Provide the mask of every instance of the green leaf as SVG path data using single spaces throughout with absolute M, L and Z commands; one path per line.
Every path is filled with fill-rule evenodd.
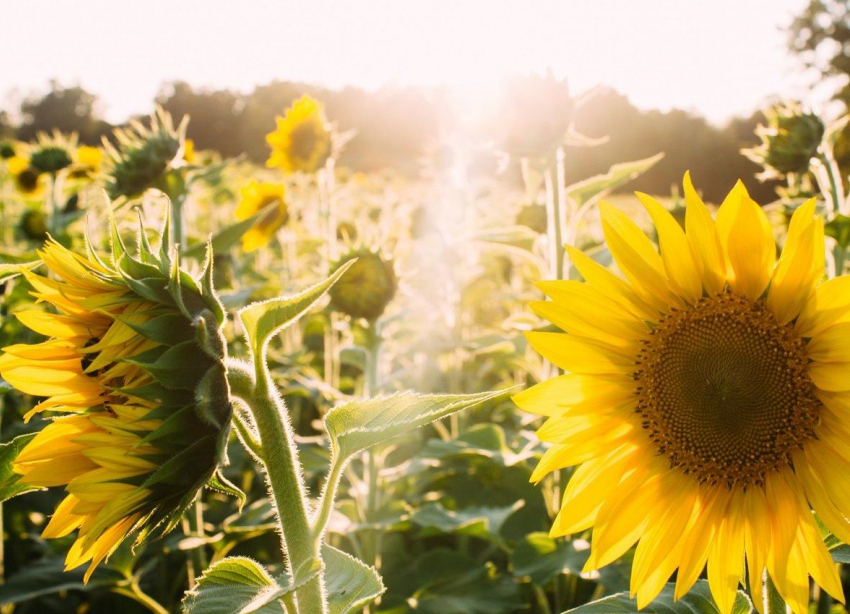
M 671 583 L 667 584 L 657 599 L 640 611 L 643 614 L 719 614 L 719 611 L 711 595 L 707 580 L 699 580 L 687 595 L 683 596 L 677 603 L 673 599 L 675 585 Z M 568 611 L 571 614 L 625 614 L 638 613 L 637 605 L 635 601 L 629 598 L 627 593 L 620 593 L 578 607 Z M 752 610 L 752 605 L 748 596 L 742 591 L 738 591 L 737 597 L 732 609 L 732 614 L 749 614 Z
M 426 529 L 424 537 L 429 533 L 458 533 L 498 542 L 501 540 L 500 533 L 502 527 L 508 518 L 524 505 L 524 501 L 520 500 L 509 506 L 497 507 L 476 507 L 459 510 L 448 510 L 441 504 L 437 502 L 427 503 L 417 510 L 411 517 L 412 522 Z
M 552 539 L 546 533 L 536 532 L 527 535 L 518 543 L 511 555 L 511 565 L 514 576 L 520 578 L 527 577 L 536 584 L 543 585 L 560 574 L 568 574 L 579 575 L 588 557 L 589 549 L 580 550 L 576 548 L 576 541 L 570 542 L 562 539 L 558 540 Z M 579 544 L 587 546 L 586 542 L 577 539 Z
M 219 468 L 208 481 L 206 485 L 208 488 L 236 498 L 238 502 L 238 509 L 241 513 L 246 500 L 246 495 L 242 490 L 227 479 Z
M 353 557 L 331 546 L 324 544 L 322 550 L 322 558 L 325 564 L 325 581 L 328 598 L 329 614 L 344 614 L 361 609 L 383 593 L 385 588 L 381 579 L 376 570 Z
M 418 428 L 456 412 L 505 395 L 507 390 L 464 395 L 420 395 L 410 392 L 400 393 L 385 397 L 357 400 L 335 407 L 326 415 L 324 420 L 334 454 L 334 463 L 344 462 L 355 454 L 399 434 Z
M 261 217 L 267 213 L 267 211 L 261 211 L 251 217 L 237 222 L 226 227 L 211 236 L 210 241 L 212 247 L 213 253 L 222 254 L 228 251 L 235 243 L 241 239 L 242 235 L 258 222 Z M 205 255 L 207 242 L 196 243 L 196 244 L 182 251 L 181 256 L 201 260 Z
M 293 581 L 287 581 L 282 587 L 262 565 L 246 557 L 228 557 L 210 566 L 199 579 L 195 587 L 187 593 L 182 604 L 183 614 L 282 614 L 283 608 L 279 600 L 302 586 L 317 575 L 321 569 L 321 562 L 315 559 L 303 569 L 299 569 Z
M 617 188 L 636 178 L 651 168 L 665 156 L 663 152 L 650 157 L 636 161 L 614 164 L 606 174 L 597 175 L 573 184 L 565 188 L 567 197 L 579 207 L 604 197 Z
M 829 550 L 833 560 L 837 563 L 850 564 L 850 546 L 843 544 Z
M 107 586 L 113 585 L 123 578 L 113 571 L 106 569 L 98 569 L 88 583 L 84 583 L 83 578 L 86 568 L 81 568 L 68 571 L 64 571 L 64 556 L 50 556 L 28 564 L 19 571 L 7 579 L 5 583 L 0 586 L 0 603 L 6 605 L 19 603 L 32 599 L 71 590 L 90 591 Z
M 36 432 L 19 436 L 6 443 L 0 444 L 0 503 L 15 496 L 29 492 L 43 489 L 22 484 L 19 480 L 21 476 L 13 471 L 12 466 L 13 462 L 20 452 L 36 435 Z
M 826 235 L 835 239 L 842 249 L 846 249 L 850 243 L 850 217 L 838 213 L 833 219 L 826 224 L 824 230 Z
M 42 264 L 41 260 L 22 263 L 0 263 L 0 284 L 4 283 L 23 273 L 23 270 L 30 270 Z
M 262 356 L 269 339 L 275 334 L 298 319 L 336 283 L 354 262 L 353 260 L 342 266 L 327 279 L 293 296 L 281 297 L 257 303 L 252 304 L 240 310 L 237 315 L 247 336 L 253 353 L 255 357 Z

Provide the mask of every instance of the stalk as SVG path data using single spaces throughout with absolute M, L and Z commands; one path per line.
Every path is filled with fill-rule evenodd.
M 307 490 L 294 450 L 294 434 L 283 403 L 277 392 L 263 357 L 255 355 L 253 373 L 248 365 L 239 361 L 229 361 L 228 366 L 228 380 L 231 386 L 233 396 L 243 402 L 252 414 L 263 450 L 263 463 L 267 479 L 268 494 L 275 506 L 281 537 L 281 545 L 292 573 L 306 563 L 320 556 L 320 540 L 315 540 L 309 523 Z M 296 593 L 299 614 L 327 614 L 327 603 L 322 575 L 320 574 L 305 585 Z
M 186 195 L 182 193 L 173 195 L 170 199 L 170 234 L 168 238 L 170 247 L 176 245 L 185 246 L 185 236 L 183 220 L 183 206 Z

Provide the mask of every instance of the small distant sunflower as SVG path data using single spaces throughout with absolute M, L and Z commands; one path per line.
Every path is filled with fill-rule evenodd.
M 272 150 L 266 165 L 271 168 L 278 167 L 287 173 L 300 172 L 312 173 L 322 168 L 332 151 L 332 134 L 331 127 L 326 118 L 322 104 L 305 94 L 286 110 L 284 117 L 276 117 L 277 129 L 265 137 Z
M 330 289 L 331 307 L 353 318 L 363 318 L 369 321 L 376 321 L 383 313 L 394 297 L 398 287 L 398 281 L 392 260 L 375 251 L 364 247 L 349 251 L 332 266 L 332 271 L 336 271 L 347 262 L 356 259 L 344 276 Z
M 186 163 L 191 164 L 195 163 L 197 155 L 196 152 L 194 140 L 186 138 L 184 145 L 183 154 L 183 159 Z
M 600 210 L 607 244 L 624 278 L 613 273 L 576 249 L 568 250 L 584 281 L 546 281 L 538 285 L 553 300 L 532 304 L 535 311 L 566 332 L 529 332 L 531 346 L 567 373 L 537 385 L 514 398 L 520 408 L 549 417 L 537 434 L 551 445 L 533 475 L 535 482 L 553 470 L 578 465 L 568 484 L 550 535 L 560 536 L 592 529 L 592 547 L 586 570 L 597 569 L 614 561 L 637 543 L 631 575 L 631 591 L 642 608 L 654 599 L 676 569 L 676 599 L 687 593 L 707 565 L 709 586 L 722 614 L 730 613 L 746 566 L 756 603 L 761 604 L 762 574 L 765 569 L 795 614 L 808 613 L 809 575 L 828 593 L 843 602 L 842 585 L 811 510 L 841 541 L 850 542 L 850 313 L 850 276 L 820 283 L 824 272 L 824 226 L 811 199 L 795 211 L 778 261 L 770 223 L 739 181 L 713 219 L 685 175 L 686 231 L 654 198 L 637 194 L 655 224 L 661 253 L 627 215 L 604 203 Z
M 148 126 L 133 120 L 128 128 L 119 128 L 114 131 L 114 136 L 117 146 L 104 139 L 106 188 L 110 198 L 126 197 L 131 198 L 139 196 L 149 188 L 158 188 L 168 193 L 166 181 L 169 170 L 183 162 L 178 159 L 178 154 L 184 146 L 186 129 L 188 118 L 184 118 L 180 125 L 175 128 L 171 116 L 160 107 L 150 118 Z
M 115 266 L 104 263 L 90 248 L 87 256 L 79 256 L 50 239 L 39 253 L 51 276 L 23 271 L 38 300 L 55 308 L 58 313 L 32 309 L 15 314 L 25 326 L 50 338 L 42 343 L 9 345 L 0 356 L 0 376 L 20 391 L 42 399 L 25 418 L 47 411 L 59 414 L 26 445 L 12 464 L 22 483 L 34 487 L 64 487 L 67 494 L 42 533 L 45 538 L 59 538 L 77 530 L 79 535 L 66 556 L 66 569 L 90 562 L 85 578 L 133 531 L 139 531 L 139 539 L 168 532 L 217 468 L 229 432 L 230 404 L 224 366 L 225 344 L 220 332 L 224 314 L 212 291 L 209 273 L 201 283 L 187 275 L 165 254 L 156 255 L 144 245 L 138 259 L 126 252 L 116 237 Z
M 4 141 L 0 143 L 0 159 L 7 159 L 11 158 L 16 155 L 16 147 L 14 143 L 10 141 Z
M 265 211 L 254 226 L 247 231 L 242 237 L 242 243 L 244 251 L 253 251 L 267 244 L 273 235 L 288 220 L 288 210 L 284 197 L 284 185 L 253 181 L 241 189 L 241 201 L 235 213 L 238 220 L 244 220 L 250 218 L 260 212 Z
M 7 169 L 14 179 L 15 187 L 21 194 L 28 195 L 33 195 L 39 193 L 43 186 L 40 171 L 31 165 L 29 160 L 21 156 L 12 156 L 6 161 Z
M 55 130 L 51 136 L 40 132 L 37 137 L 37 142 L 31 147 L 30 164 L 40 173 L 55 174 L 73 164 L 72 153 L 77 145 L 77 134 L 64 135 Z

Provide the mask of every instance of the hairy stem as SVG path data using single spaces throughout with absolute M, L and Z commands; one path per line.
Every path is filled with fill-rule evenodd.
M 232 360 L 228 364 L 228 379 L 234 397 L 240 400 L 248 407 L 258 431 L 269 492 L 277 512 L 283 552 L 288 558 L 289 569 L 293 573 L 307 562 L 320 556 L 320 545 L 313 538 L 308 516 L 309 506 L 306 487 L 297 458 L 292 428 L 283 403 L 270 376 L 264 357 L 255 355 L 253 370 L 247 364 Z M 323 579 L 320 574 L 297 591 L 298 614 L 325 614 L 327 610 Z

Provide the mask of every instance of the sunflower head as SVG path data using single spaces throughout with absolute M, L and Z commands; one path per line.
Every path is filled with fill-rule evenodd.
M 544 205 L 534 204 L 526 204 L 519 211 L 516 218 L 516 224 L 529 228 L 539 234 L 546 234 L 548 226 L 546 208 Z
M 241 190 L 241 201 L 235 213 L 238 220 L 244 220 L 261 213 L 256 223 L 242 237 L 242 243 L 244 251 L 253 251 L 267 244 L 276 231 L 288 221 L 288 208 L 284 198 L 285 190 L 284 186 L 280 184 L 252 181 Z
M 766 570 L 795 614 L 808 613 L 809 575 L 829 594 L 843 601 L 841 583 L 811 511 L 842 541 L 850 540 L 850 445 L 850 276 L 824 281 L 824 226 L 812 198 L 794 212 L 780 257 L 767 217 L 739 182 L 713 217 L 685 175 L 685 229 L 656 199 L 637 194 L 655 225 L 659 249 L 627 215 L 604 203 L 600 207 L 605 239 L 622 277 L 570 247 L 571 260 L 585 281 L 547 281 L 538 285 L 552 300 L 532 304 L 534 310 L 564 332 L 531 332 L 527 339 L 538 352 L 567 373 L 515 396 L 518 406 L 548 418 L 537 435 L 550 444 L 533 476 L 534 481 L 555 470 L 576 465 L 551 532 L 554 537 L 593 529 L 588 571 L 611 563 L 637 543 L 630 587 L 641 608 L 655 598 L 676 569 L 676 599 L 687 593 L 706 566 L 711 592 L 723 614 L 731 612 L 740 580 L 746 571 L 756 604 L 761 602 L 762 574 Z
M 21 232 L 28 240 L 43 242 L 48 238 L 48 230 L 46 217 L 42 211 L 38 209 L 27 209 L 21 217 L 19 227 Z
M 8 159 L 16 155 L 16 149 L 14 143 L 11 141 L 3 141 L 0 145 L 0 159 Z
M 22 392 L 42 399 L 25 417 L 50 411 L 50 421 L 20 453 L 12 466 L 23 484 L 36 487 L 63 487 L 67 494 L 44 530 L 44 537 L 57 538 L 78 530 L 78 537 L 66 557 L 67 569 L 89 562 L 87 577 L 134 530 L 139 539 L 169 531 L 223 461 L 230 424 L 231 407 L 224 363 L 226 347 L 221 331 L 225 314 L 212 288 L 210 255 L 203 278 L 197 280 L 181 269 L 175 253 L 150 249 L 144 227 L 140 229 L 138 253 L 131 254 L 114 231 L 112 259 L 103 260 L 89 244 L 84 255 L 74 253 L 50 239 L 39 253 L 49 275 L 23 271 L 38 301 L 53 309 L 33 309 L 15 314 L 24 325 L 48 338 L 43 343 L 7 346 L 0 357 L 0 376 Z
M 40 173 L 54 174 L 70 166 L 73 162 L 71 152 L 76 148 L 77 140 L 77 135 L 72 133 L 69 137 L 58 132 L 52 134 L 40 133 L 30 155 L 30 164 Z
M 277 129 L 265 137 L 272 151 L 266 165 L 271 168 L 277 167 L 287 173 L 299 172 L 312 173 L 322 168 L 332 152 L 332 129 L 325 116 L 323 105 L 306 94 L 287 108 L 283 117 L 276 117 Z
M 35 167 L 27 166 L 18 172 L 13 173 L 14 181 L 16 189 L 22 194 L 27 195 L 33 195 L 39 193 L 42 186 L 41 175 Z
M 821 119 L 815 114 L 804 111 L 800 105 L 795 103 L 785 103 L 771 108 L 765 111 L 767 125 L 760 125 L 756 131 L 762 142 L 758 147 L 742 151 L 746 156 L 764 168 L 764 178 L 780 178 L 790 173 L 804 174 L 809 168 L 811 158 L 816 156 L 825 132 L 825 127 Z
M 150 118 L 150 127 L 133 120 L 128 128 L 119 128 L 114 131 L 115 146 L 104 138 L 106 185 L 107 192 L 111 198 L 123 197 L 132 198 L 140 195 L 147 189 L 157 187 L 168 193 L 166 182 L 168 172 L 172 167 L 181 165 L 180 154 L 184 147 L 187 118 L 175 129 L 171 116 L 160 107 Z
M 81 146 L 76 149 L 75 156 L 75 160 L 77 164 L 89 170 L 98 171 L 102 163 L 104 154 L 102 149 L 98 147 L 86 146 Z
M 356 259 L 347 272 L 329 291 L 332 308 L 354 318 L 364 318 L 369 321 L 376 321 L 382 314 L 396 293 L 398 282 L 392 261 L 378 252 L 365 248 L 360 248 L 349 252 L 338 260 L 332 268 L 332 272 L 337 270 L 347 262 Z
M 518 78 L 509 83 L 505 91 L 502 106 L 499 144 L 502 150 L 518 158 L 546 159 L 554 155 L 555 150 L 562 144 L 569 134 L 576 106 L 565 81 L 556 80 L 551 74 L 543 78 L 533 77 Z

